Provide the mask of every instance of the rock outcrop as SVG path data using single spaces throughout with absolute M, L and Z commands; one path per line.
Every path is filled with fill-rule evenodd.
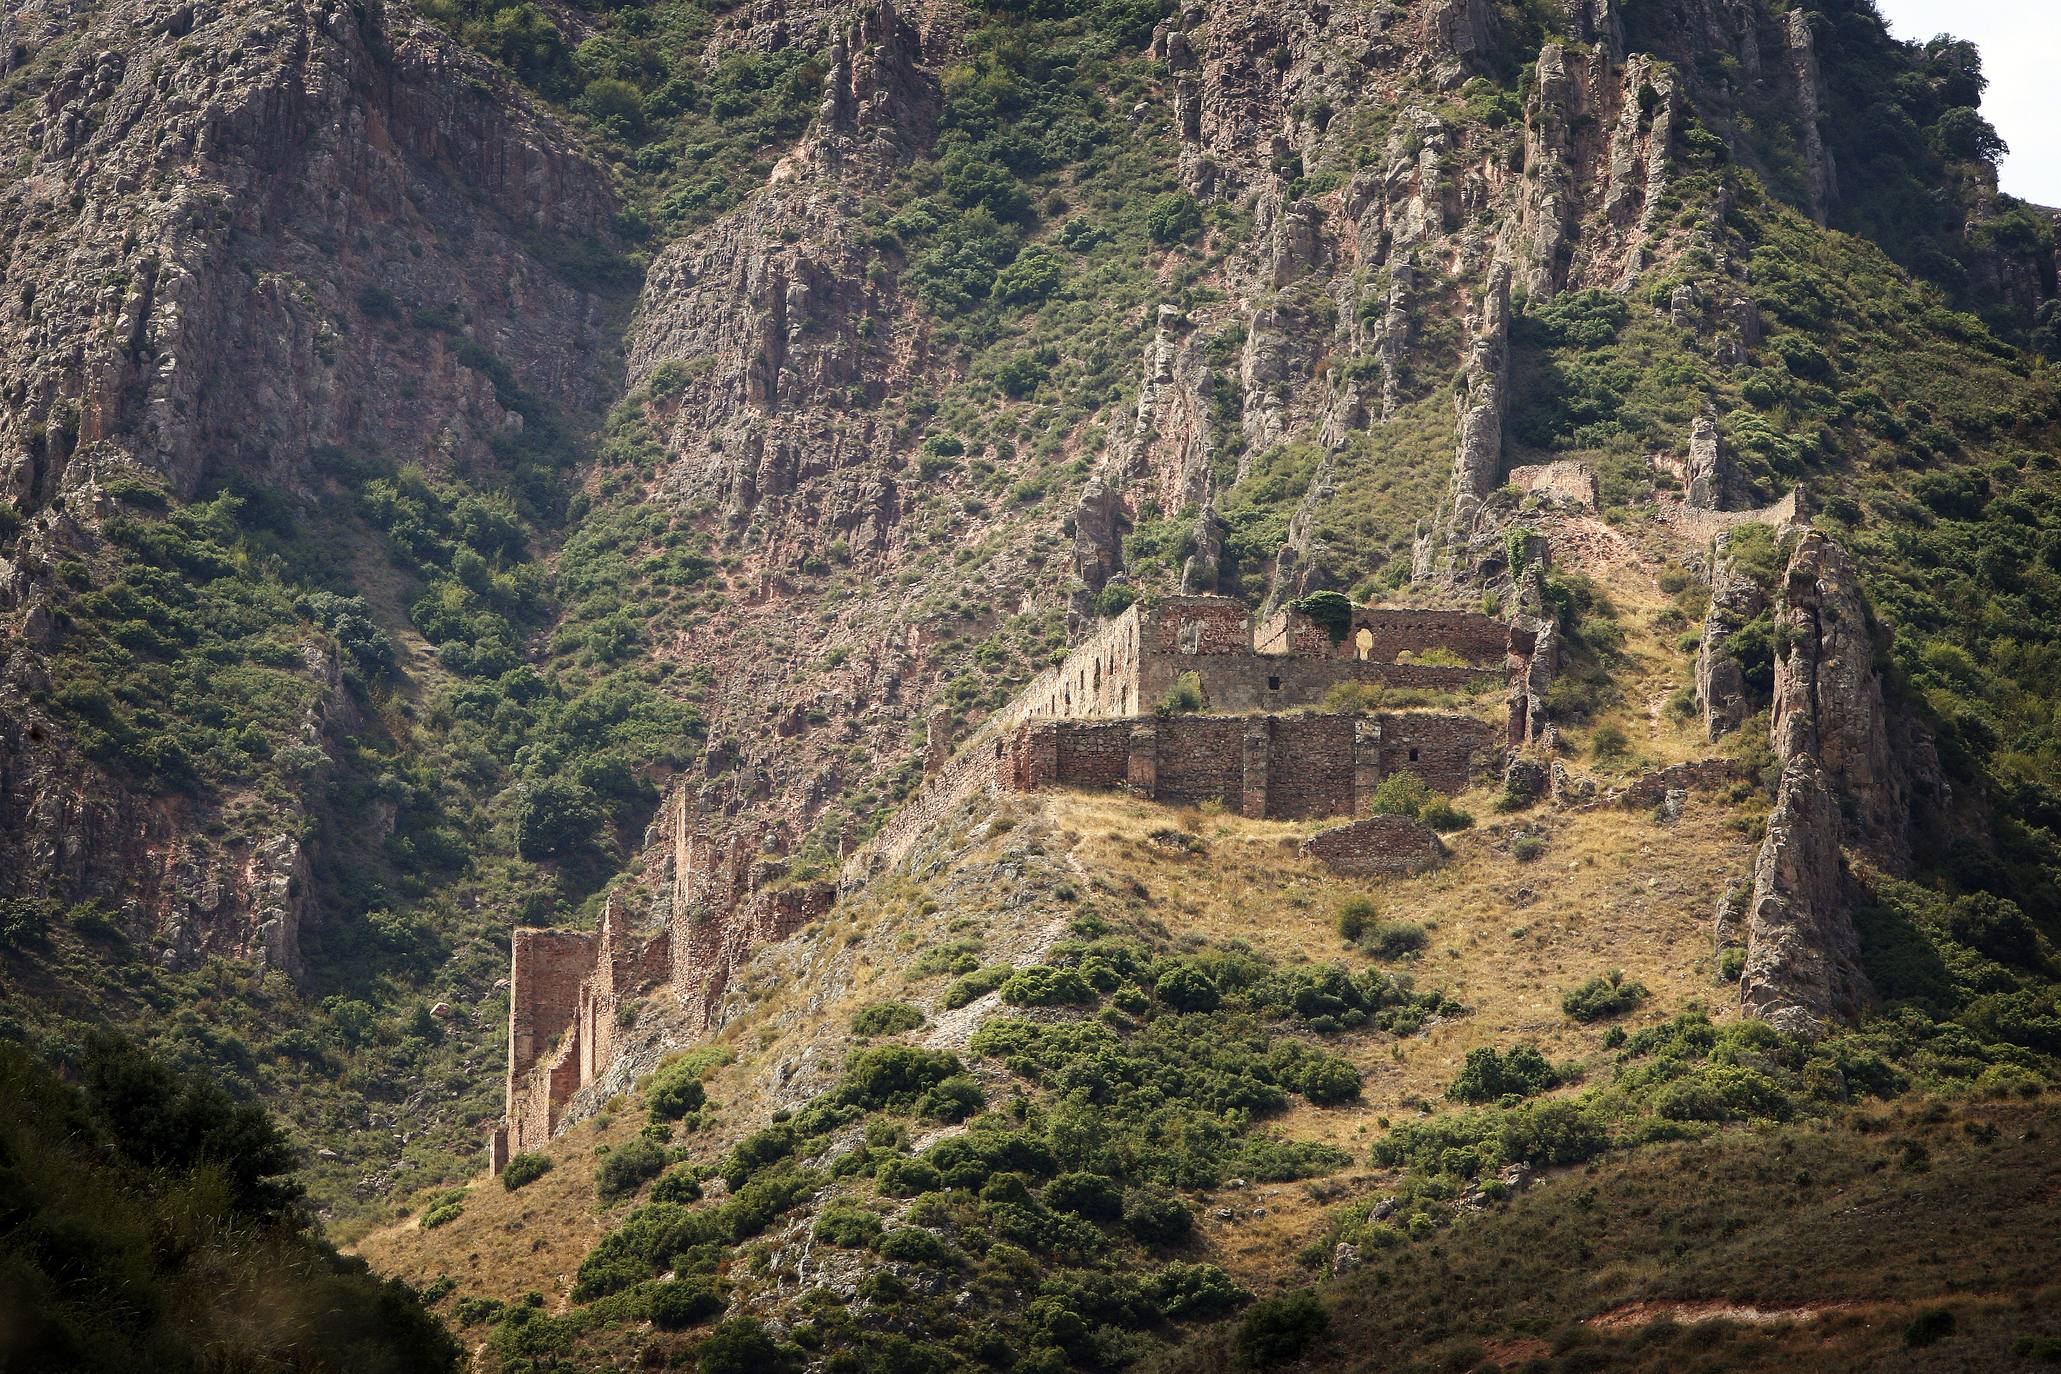
M 1813 1037 L 1859 1013 L 1870 992 L 1860 965 L 1858 940 L 1850 918 L 1840 848 L 1840 806 L 1830 780 L 1812 757 L 1803 754 L 1788 763 L 1753 871 L 1745 918 L 1746 955 L 1741 984 L 1741 1010 L 1788 1033 Z
M 1449 498 L 1451 511 L 1448 546 L 1464 546 L 1474 532 L 1485 498 L 1495 489 L 1502 475 L 1504 418 L 1507 402 L 1510 307 L 1510 269 L 1500 263 L 1491 268 L 1473 338 L 1457 392 L 1458 419 Z
M 1907 778 L 1891 752 L 1889 726 L 1869 615 L 1850 559 L 1838 544 L 1815 530 L 1805 534 L 1788 564 L 1779 619 L 1775 675 L 1770 735 L 1777 757 L 1787 763 L 1807 754 L 1819 761 L 1850 818 L 1846 841 L 1888 872 L 1900 874 L 1907 868 L 1910 803 Z
M 1851 915 L 1853 881 L 1842 864 L 1844 851 L 1887 873 L 1902 874 L 1909 864 L 1910 787 L 1904 762 L 1893 750 L 1868 614 L 1849 558 L 1838 544 L 1814 529 L 1805 533 L 1789 562 L 1779 609 L 1771 744 L 1784 769 L 1777 799 L 1756 864 L 1745 916 L 1746 954 L 1741 1009 L 1794 1033 L 1815 1033 L 1858 1012 L 1869 995 Z
M 62 647 L 51 576 L 61 564 L 99 565 L 114 484 L 142 481 L 183 502 L 209 483 L 240 485 L 297 505 L 325 498 L 344 456 L 486 466 L 542 412 L 597 407 L 608 388 L 607 312 L 597 291 L 552 264 L 551 247 L 575 240 L 603 259 L 612 251 L 616 204 L 605 173 L 499 69 L 398 5 L 259 0 L 233 6 L 130 0 L 87 6 L 30 2 L 0 17 L 0 162 L 19 171 L 0 184 L 0 497 L 24 518 L 0 574 L 0 894 L 105 901 L 156 960 L 178 966 L 217 954 L 295 971 L 312 892 L 308 792 L 329 776 L 326 761 L 244 807 L 237 825 L 221 825 L 223 796 L 152 787 L 87 759 L 65 720 L 47 709 L 46 654 Z M 306 715 L 292 724 L 310 759 L 357 726 L 330 653 L 314 640 L 295 646 Z
M 1694 684 L 1706 736 L 1713 741 L 1743 724 L 1751 710 L 1753 697 L 1742 666 L 1729 647 L 1730 638 L 1766 611 L 1768 602 L 1758 583 L 1741 572 L 1725 553 L 1726 536 L 1721 536 L 1714 545 L 1710 600 L 1698 648 Z

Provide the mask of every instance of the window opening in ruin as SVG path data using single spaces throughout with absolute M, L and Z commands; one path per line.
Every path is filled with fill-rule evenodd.
M 1280 676 L 1270 676 L 1268 679 L 1268 688 L 1272 691 L 1280 691 L 1282 684 Z
M 1408 760 L 1413 763 L 1419 761 L 1419 749 L 1415 747 L 1411 747 L 1408 751 Z
M 1356 658 L 1361 661 L 1365 661 L 1370 658 L 1373 646 L 1373 636 L 1369 629 L 1362 627 L 1358 632 L 1354 639 L 1356 650 Z

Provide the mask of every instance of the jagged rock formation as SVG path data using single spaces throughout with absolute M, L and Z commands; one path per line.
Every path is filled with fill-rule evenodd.
M 1756 581 L 1740 572 L 1725 554 L 1723 535 L 1714 545 L 1710 601 L 1699 643 L 1694 682 L 1706 736 L 1713 741 L 1743 724 L 1751 708 L 1752 696 L 1742 668 L 1727 646 L 1732 636 L 1766 610 L 1767 600 Z
M 1770 741 L 1784 764 L 1806 754 L 1818 760 L 1851 817 L 1846 841 L 1890 873 L 1901 873 L 1909 864 L 1910 789 L 1902 768 L 1893 758 L 1871 622 L 1851 561 L 1841 546 L 1815 530 L 1799 542 L 1786 572 L 1779 642 L 1788 646 L 1776 659 Z
M 1755 864 L 1745 915 L 1746 958 L 1741 983 L 1741 1010 L 1789 1033 L 1811 1036 L 1858 1014 L 1870 993 L 1860 966 L 1858 941 L 1850 917 L 1840 850 L 1840 807 L 1831 782 L 1812 756 L 1802 753 L 1786 765 L 1766 837 Z
M 607 251 L 615 205 L 604 175 L 498 70 L 399 7 L 269 1 L 232 6 L 119 0 L 89 7 L 35 3 L 12 6 L 0 25 L 12 118 L 0 121 L 0 158 L 25 172 L 0 184 L 0 490 L 27 519 L 0 574 L 0 859 L 0 892 L 103 899 L 169 964 L 219 952 L 293 970 L 308 896 L 307 809 L 299 797 L 266 803 L 252 839 L 210 835 L 213 800 L 153 793 L 82 759 L 64 725 L 42 709 L 52 569 L 100 551 L 109 483 L 142 473 L 184 501 L 206 481 L 240 480 L 293 498 L 332 482 L 337 454 L 400 455 L 459 465 L 490 460 L 491 446 L 525 426 L 503 382 L 542 404 L 586 409 L 603 396 L 608 348 L 601 302 L 545 265 L 539 245 L 574 238 Z M 329 652 L 313 641 L 300 647 L 311 706 L 296 728 L 308 747 L 357 727 Z
M 1807 13 L 1802 10 L 1791 10 L 1786 17 L 1786 37 L 1789 66 L 1797 102 L 1797 121 L 1812 216 L 1822 224 L 1837 193 L 1836 172 L 1820 126 L 1822 116 L 1821 79 Z
M 1508 268 L 1500 264 L 1492 268 L 1456 402 L 1459 410 L 1451 490 L 1453 539 L 1471 535 L 1483 501 L 1497 484 L 1502 469 L 1504 412 L 1506 407 L 1510 317 L 1510 281 Z
M 1774 813 L 1756 863 L 1745 916 L 1746 955 L 1742 1009 L 1794 1033 L 1812 1033 L 1856 1013 L 1869 995 L 1850 914 L 1851 896 L 1841 857 L 1844 848 L 1891 875 L 1909 867 L 1910 787 L 1904 765 L 1894 756 L 1870 622 L 1849 558 L 1837 543 L 1813 529 L 1802 536 L 1785 573 L 1770 724 L 1771 744 L 1784 769 Z
M 1723 455 L 1715 422 L 1710 416 L 1700 416 L 1693 422 L 1686 466 L 1686 504 L 1693 510 L 1724 510 L 1736 481 Z

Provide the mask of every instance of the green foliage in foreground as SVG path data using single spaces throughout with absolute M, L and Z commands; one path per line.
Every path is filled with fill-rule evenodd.
M 816 1246 L 869 1253 L 858 1305 L 804 1301 L 788 1337 L 802 1352 L 850 1352 L 851 1368 L 952 1369 L 972 1361 L 1041 1369 L 1129 1362 L 1182 1336 L 1182 1326 L 1235 1314 L 1253 1299 L 1222 1270 L 1183 1254 L 1197 1228 L 1188 1193 L 1236 1178 L 1277 1182 L 1319 1177 L 1350 1162 L 1336 1147 L 1276 1136 L 1263 1123 L 1300 1102 L 1328 1106 L 1358 1095 L 1359 1072 L 1312 1038 L 1344 1026 L 1411 1028 L 1445 1000 L 1373 971 L 1283 967 L 1240 947 L 1168 955 L 1085 916 L 1042 964 L 1013 971 L 1041 1019 L 993 1018 L 969 1042 L 986 1091 L 957 1054 L 890 1041 L 856 1045 L 833 1087 L 741 1138 L 712 1163 L 677 1162 L 581 1263 L 573 1293 L 578 1307 L 561 1318 L 510 1308 L 489 1343 L 572 1359 L 588 1340 L 629 1320 L 660 1320 L 653 1303 L 690 1278 L 716 1296 L 681 1306 L 697 1322 L 717 1316 L 724 1277 L 741 1285 L 765 1238 L 806 1227 Z M 704 1365 L 735 1343 L 779 1360 L 726 1320 L 700 1348 Z M 1291 1312 L 1280 1330 L 1269 1307 L 1253 1329 L 1286 1349 L 1306 1319 Z M 974 952 L 960 945 L 922 964 L 931 977 L 962 967 Z M 690 1183 L 693 1172 L 721 1177 L 724 1191 L 704 1201 Z M 667 1152 L 639 1141 L 613 1147 L 601 1166 L 641 1150 L 660 1160 Z M 964 1126 L 915 1151 L 912 1137 L 963 1117 Z M 860 1031 L 872 1029 L 878 1009 L 908 1005 L 887 1001 L 861 1011 Z M 997 1072 L 1014 1090 L 991 1104 Z M 642 1189 L 625 1168 L 621 1196 Z
M 1954 1335 L 1925 1366 L 2002 1370 L 2061 1346 L 2061 1314 L 2050 1299 L 2056 1206 L 2051 1142 L 2061 1120 L 2054 1103 L 1918 1100 L 1894 1106 L 1866 1102 L 1805 1122 L 1733 1131 L 1621 1153 L 1538 1179 L 1506 1205 L 1469 1213 L 1454 1227 L 1413 1228 L 1361 1253 L 1361 1266 L 1323 1290 L 1330 1328 L 1293 1368 L 1310 1371 L 1357 1367 L 1361 1351 L 1402 1351 L 1419 1370 L 1479 1369 L 1486 1351 L 1527 1339 L 1550 1341 L 1558 1350 L 1548 1366 L 1617 1374 L 1666 1369 L 1856 1373 L 1911 1366 L 1906 1331 L 1921 1314 L 1943 1308 L 1955 1314 Z M 1817 1307 L 1816 1321 L 1763 1325 L 1714 1320 L 1615 1325 L 1592 1318 L 1630 1303 L 1693 1304 L 1715 1293 L 1765 1309 Z M 1240 1367 L 1236 1327 L 1224 1327 L 1142 1363 L 1141 1374 L 1225 1374 Z
M 362 1261 L 342 1259 L 313 1238 L 290 1177 L 291 1151 L 262 1110 L 235 1103 L 210 1083 L 179 1077 L 117 1041 L 102 1039 L 88 1044 L 79 1088 L 62 1083 L 16 1046 L 0 1044 L 0 1365 L 18 1369 L 98 1371 L 292 1369 L 353 1374 L 430 1374 L 459 1368 L 460 1349 L 405 1284 L 372 1278 Z

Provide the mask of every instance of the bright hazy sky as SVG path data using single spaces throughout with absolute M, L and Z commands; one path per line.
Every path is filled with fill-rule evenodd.
M 2001 189 L 2023 199 L 2049 206 L 2061 206 L 2061 4 L 2054 0 L 1877 0 L 1878 8 L 1898 38 L 1922 41 L 1944 31 L 1978 44 L 1989 83 L 1982 109 L 2012 150 L 2001 166 Z

